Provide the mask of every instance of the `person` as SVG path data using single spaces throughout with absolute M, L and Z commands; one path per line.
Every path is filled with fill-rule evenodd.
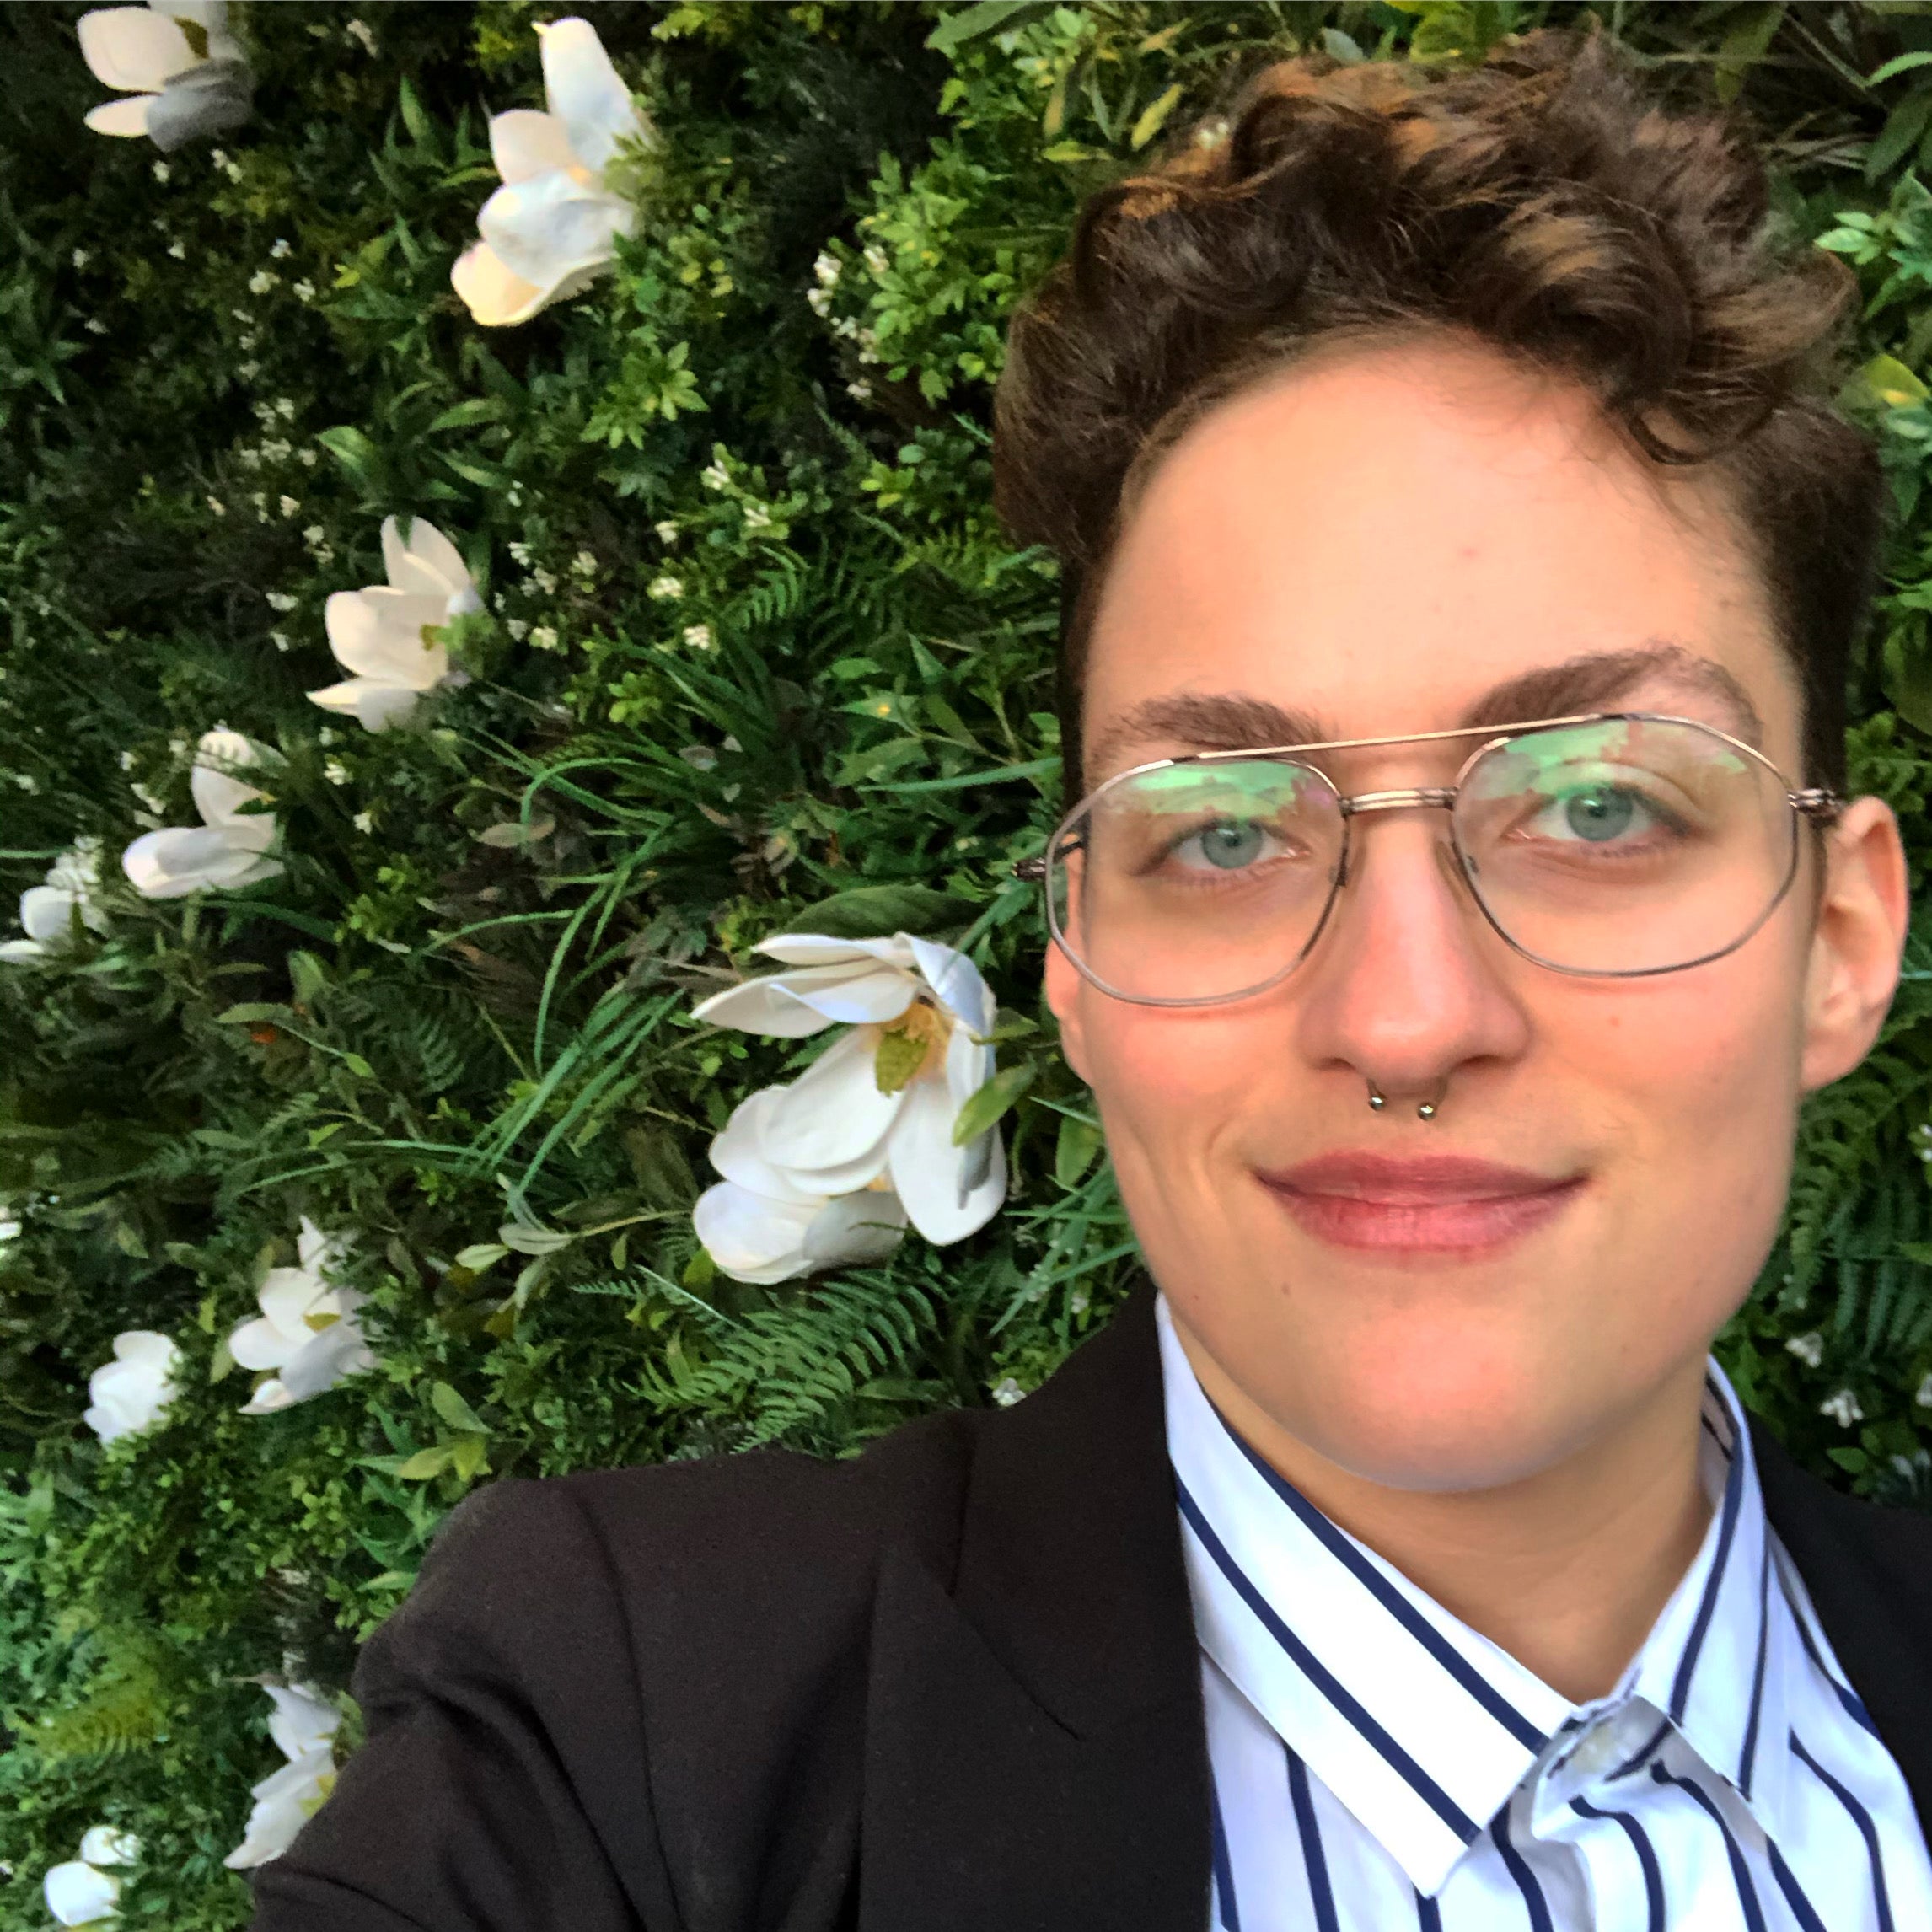
M 1932 1926 L 1932 1523 L 1843 1498 L 1793 1465 L 1709 1356 L 1775 1239 L 1801 1097 L 1857 1065 L 1894 992 L 1908 908 L 1898 826 L 1882 802 L 1845 797 L 1845 666 L 1872 601 L 1884 514 L 1875 450 L 1826 400 L 1847 272 L 1771 230 L 1763 158 L 1727 120 L 1664 110 L 1596 24 L 1526 35 L 1453 75 L 1304 56 L 1260 72 L 1217 127 L 1085 206 L 1067 258 L 1015 315 L 996 403 L 996 502 L 1016 534 L 1060 558 L 1066 815 L 1038 861 L 1052 934 L 1044 983 L 1071 1062 L 1091 1086 L 1148 1278 L 1103 1329 L 1019 1404 L 928 1416 L 837 1465 L 775 1452 L 494 1485 L 459 1507 L 357 1671 L 368 1738 L 290 1852 L 257 1876 L 262 1932 L 1221 1928 L 1231 1932 Z

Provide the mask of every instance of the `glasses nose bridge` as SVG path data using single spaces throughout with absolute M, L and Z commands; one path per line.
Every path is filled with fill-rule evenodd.
M 1339 797 L 1337 808 L 1344 819 L 1372 813 L 1419 807 L 1452 809 L 1457 796 L 1457 788 L 1434 786 L 1378 790 Z

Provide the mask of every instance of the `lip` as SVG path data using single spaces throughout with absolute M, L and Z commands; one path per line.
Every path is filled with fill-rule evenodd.
M 1434 1253 L 1472 1255 L 1506 1247 L 1551 1221 L 1582 1190 L 1584 1176 L 1555 1177 L 1468 1157 L 1440 1156 L 1411 1159 L 1338 1151 L 1277 1172 L 1258 1172 L 1257 1178 L 1307 1233 L 1335 1247 L 1393 1254 Z

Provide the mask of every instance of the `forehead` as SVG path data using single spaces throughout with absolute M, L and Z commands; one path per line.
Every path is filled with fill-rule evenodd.
M 1796 682 L 1778 649 L 1764 594 L 1713 478 L 1651 466 L 1620 443 L 1585 392 L 1562 379 L 1543 379 L 1482 347 L 1430 342 L 1357 351 L 1296 368 L 1216 406 L 1162 458 L 1130 512 L 1102 592 L 1089 643 L 1085 713 L 1092 775 L 1175 746 L 1108 741 L 1175 695 L 1240 696 L 1296 713 L 1332 737 L 1448 729 L 1482 706 L 1484 694 L 1579 657 L 1654 652 L 1661 666 L 1709 665 L 1704 694 L 1731 683 L 1763 719 L 1764 749 L 1780 763 L 1795 759 L 1799 702 Z

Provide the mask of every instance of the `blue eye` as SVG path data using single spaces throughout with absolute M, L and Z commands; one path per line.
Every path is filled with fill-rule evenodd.
M 1176 851 L 1183 856 L 1193 846 L 1207 865 L 1221 870 L 1238 870 L 1252 865 L 1263 856 L 1268 840 L 1262 828 L 1252 821 L 1221 820 L 1183 840 Z

